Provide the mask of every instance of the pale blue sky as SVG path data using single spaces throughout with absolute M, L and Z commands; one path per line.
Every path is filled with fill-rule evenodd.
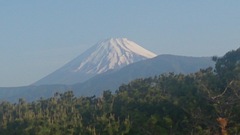
M 209 56 L 216 55 L 220 56 L 230 50 L 240 47 L 240 0 L 200 0 L 196 1 L 190 0 L 118 0 L 37 0 L 0 0 L 0 86 L 17 86 L 28 85 L 47 75 L 82 53 L 82 52 L 99 41 L 112 37 L 125 37 L 158 54 L 171 54 L 193 56 Z

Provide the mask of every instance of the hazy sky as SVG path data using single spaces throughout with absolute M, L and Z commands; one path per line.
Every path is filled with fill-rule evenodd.
M 200 0 L 196 1 L 190 0 L 120 0 L 30 0 L 0 0 L 0 86 L 17 86 L 28 85 L 52 72 L 77 56 L 100 40 L 112 37 L 125 37 L 158 54 L 171 54 L 193 56 L 211 56 L 216 55 L 221 56 L 230 50 L 237 49 L 240 45 L 240 0 Z

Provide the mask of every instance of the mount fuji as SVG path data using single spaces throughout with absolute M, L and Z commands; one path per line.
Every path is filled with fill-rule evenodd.
M 138 78 L 143 78 L 157 76 L 166 73 L 172 72 L 178 74 L 187 74 L 196 72 L 201 69 L 205 69 L 209 67 L 214 67 L 215 63 L 212 61 L 212 57 L 200 57 L 180 56 L 167 54 L 157 55 L 143 48 L 132 41 L 125 38 L 112 38 L 98 43 L 59 69 L 33 84 L 29 86 L 19 87 L 8 87 L 10 88 L 0 87 L 0 101 L 4 100 L 13 102 L 17 102 L 19 98 L 23 98 L 29 101 L 33 101 L 39 99 L 40 97 L 47 98 L 51 97 L 54 93 L 59 92 L 61 93 L 70 90 L 74 92 L 75 96 L 94 96 L 92 95 L 100 96 L 104 90 L 110 90 L 113 92 L 119 88 L 123 84 L 129 83 L 131 81 Z
M 110 71 L 117 70 L 127 65 L 143 60 L 155 57 L 157 55 L 145 49 L 136 43 L 125 38 L 112 38 L 99 42 L 95 45 L 82 54 L 59 69 L 52 73 L 41 79 L 32 85 L 38 85 L 61 84 L 72 84 L 86 81 L 96 75 L 104 73 Z

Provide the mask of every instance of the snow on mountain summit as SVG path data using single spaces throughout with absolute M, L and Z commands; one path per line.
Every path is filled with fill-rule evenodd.
M 90 78 L 96 75 L 112 70 L 120 69 L 121 68 L 132 63 L 147 59 L 152 58 L 157 55 L 145 49 L 134 42 L 129 40 L 125 38 L 112 38 L 99 42 L 95 45 L 61 68 L 42 79 L 35 83 L 35 85 L 48 84 L 71 84 L 85 81 Z
M 129 40 L 126 38 L 115 38 L 117 39 L 112 38 L 111 39 L 104 41 L 109 43 L 108 44 L 108 45 L 117 46 L 121 47 L 122 48 L 126 51 L 131 51 L 139 55 L 143 56 L 147 58 L 151 58 L 156 56 L 157 55 L 145 49 L 134 42 Z M 104 44 L 104 42 L 101 43 Z
M 86 72 L 87 73 L 95 73 L 99 74 L 105 72 L 109 70 L 120 68 L 129 64 L 142 60 L 149 58 L 153 58 L 157 55 L 143 48 L 132 41 L 129 40 L 125 38 L 112 38 L 107 40 L 100 42 L 93 47 L 95 51 L 90 54 L 86 59 L 82 61 L 80 65 L 74 70 L 75 72 L 82 71 Z

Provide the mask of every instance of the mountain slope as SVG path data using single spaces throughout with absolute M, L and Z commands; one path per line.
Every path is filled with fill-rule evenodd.
M 76 95 L 84 95 L 88 96 L 93 95 L 98 95 L 102 94 L 103 90 L 108 90 L 115 91 L 121 84 L 130 82 L 131 81 L 138 78 L 142 78 L 149 77 L 162 74 L 162 73 L 166 73 L 170 72 L 187 74 L 189 73 L 193 73 L 205 68 L 210 67 L 214 67 L 214 63 L 211 58 L 212 57 L 188 57 L 184 56 L 166 55 L 160 55 L 156 57 L 151 59 L 150 59 L 134 63 L 114 72 L 109 72 L 102 74 L 96 76 L 83 83 L 81 83 L 73 85 L 74 93 L 76 93 Z
M 52 96 L 56 92 L 61 92 L 69 90 L 73 90 L 76 96 L 88 96 L 97 95 L 97 96 L 101 95 L 104 90 L 108 90 L 115 91 L 121 84 L 129 82 L 137 78 L 143 78 L 162 74 L 163 73 L 173 72 L 178 73 L 182 73 L 186 74 L 195 72 L 202 68 L 206 68 L 210 66 L 214 67 L 214 63 L 211 59 L 211 57 L 191 57 L 168 55 L 160 55 L 154 58 L 141 61 L 131 64 L 120 69 L 115 71 L 111 71 L 100 74 L 88 80 L 83 83 L 79 83 L 72 85 L 50 85 L 32 86 L 9 88 L 0 88 L 0 100 L 6 100 L 14 102 L 18 102 L 18 98 L 24 98 L 28 101 L 33 101 L 42 97 L 46 98 Z
M 33 84 L 33 85 L 56 84 L 72 84 L 76 83 L 83 82 L 96 75 L 112 70 L 116 70 L 121 68 L 132 63 L 147 59 L 152 58 L 157 55 L 143 48 L 137 44 L 125 38 L 112 38 L 98 43 L 76 58 L 61 68 Z

